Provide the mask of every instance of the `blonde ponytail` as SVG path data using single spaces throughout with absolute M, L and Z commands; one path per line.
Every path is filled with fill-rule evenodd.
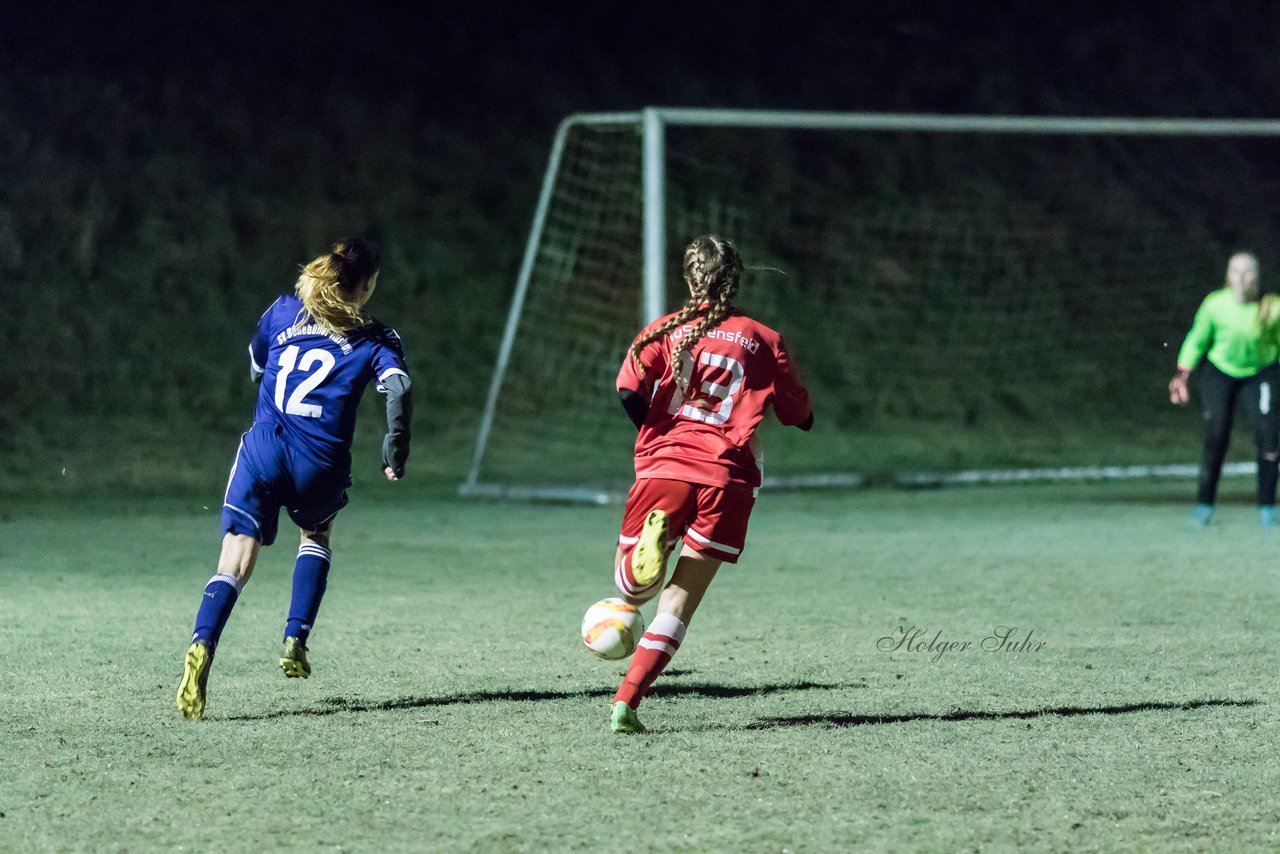
M 367 324 L 368 318 L 357 299 L 360 286 L 378 272 L 378 258 L 376 250 L 370 243 L 360 238 L 347 238 L 334 244 L 331 251 L 316 258 L 302 268 L 295 287 L 296 293 L 306 311 L 315 322 L 333 332 L 343 333 Z

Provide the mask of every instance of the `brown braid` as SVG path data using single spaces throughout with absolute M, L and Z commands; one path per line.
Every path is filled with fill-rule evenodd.
M 648 333 L 637 338 L 630 347 L 630 355 L 638 364 L 640 360 L 640 354 L 644 347 L 653 341 L 661 339 L 673 330 L 684 324 L 695 315 L 702 301 L 697 295 L 691 295 L 686 301 L 680 311 L 665 322 Z
M 706 312 L 693 327 L 688 335 L 681 338 L 673 349 L 671 360 L 673 376 L 683 389 L 685 385 L 682 374 L 683 360 L 696 343 L 709 331 L 718 325 L 727 317 L 732 306 L 733 294 L 723 291 L 712 299 Z
M 650 342 L 661 339 L 699 314 L 703 303 L 709 303 L 703 315 L 686 336 L 682 337 L 673 349 L 671 361 L 673 376 L 677 383 L 681 383 L 681 368 L 684 357 L 707 332 L 718 325 L 727 317 L 740 286 L 742 270 L 742 261 L 737 249 L 728 241 L 714 235 L 704 235 L 691 242 L 684 253 L 683 270 L 691 295 L 680 311 L 660 326 L 637 338 L 630 350 L 631 356 L 639 362 L 640 351 Z

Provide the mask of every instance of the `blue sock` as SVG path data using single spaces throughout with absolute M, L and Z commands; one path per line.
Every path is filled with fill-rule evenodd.
M 314 623 L 326 588 L 331 556 L 328 548 L 312 543 L 305 543 L 299 549 L 293 577 L 292 595 L 288 619 L 285 630 L 285 637 L 294 636 L 305 644 Z
M 239 587 L 235 578 L 223 574 L 215 574 L 205 587 L 197 616 L 192 642 L 203 641 L 208 645 L 211 651 L 215 649 L 239 594 Z

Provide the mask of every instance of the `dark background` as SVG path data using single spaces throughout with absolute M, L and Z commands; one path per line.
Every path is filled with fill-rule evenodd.
M 0 324 L 11 360 L 0 384 L 0 492 L 208 488 L 248 415 L 253 391 L 244 378 L 243 343 L 261 307 L 291 286 L 297 267 L 346 232 L 370 233 L 385 246 L 385 283 L 373 308 L 401 329 L 426 392 L 419 415 L 419 466 L 443 480 L 456 479 L 475 426 L 554 128 L 567 113 L 658 105 L 1001 114 L 1267 117 L 1280 87 L 1280 5 L 1269 2 L 1125 3 L 657 3 L 509 4 L 479 0 L 469 3 L 26 4 L 0 12 Z M 1251 233 L 1234 225 L 1218 236 L 1226 246 Z

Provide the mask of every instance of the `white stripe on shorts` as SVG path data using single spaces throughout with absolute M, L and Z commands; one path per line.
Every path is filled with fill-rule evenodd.
M 243 451 L 244 443 L 244 437 L 248 433 L 242 435 L 229 475 L 226 488 L 224 491 L 224 504 L 229 496 L 229 490 L 237 470 L 241 452 Z
M 741 553 L 740 549 L 710 540 L 690 528 L 686 533 L 701 545 L 733 555 L 737 555 Z
M 261 533 L 261 528 L 258 521 L 248 512 L 236 506 L 224 502 L 223 506 L 241 514 L 251 522 L 260 535 Z

